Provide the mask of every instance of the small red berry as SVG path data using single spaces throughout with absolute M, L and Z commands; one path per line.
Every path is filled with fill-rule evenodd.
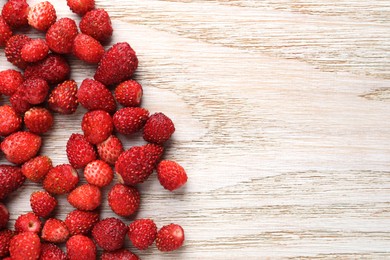
M 141 130 L 142 128 L 145 124 L 149 116 L 149 113 L 147 109 L 136 107 L 127 107 L 119 110 L 114 114 L 113 118 L 113 122 L 116 130 L 120 133 L 127 135 L 135 133 Z
M 95 1 L 93 0 L 67 0 L 67 4 L 72 11 L 73 12 L 81 16 L 85 15 L 87 12 L 93 10 L 95 6 Z
M 100 42 L 88 35 L 84 34 L 78 34 L 74 40 L 73 47 L 73 54 L 79 59 L 88 63 L 95 64 L 99 63 L 105 51 L 103 47 Z
M 14 35 L 7 41 L 5 49 L 5 55 L 8 61 L 17 67 L 21 69 L 25 69 L 27 67 L 28 63 L 22 59 L 21 54 L 21 50 L 25 44 L 29 42 L 32 39 L 25 35 Z
M 0 231 L 0 258 L 3 257 L 7 257 L 5 256 L 9 255 L 9 248 L 10 242 L 13 236 L 14 236 L 14 232 L 10 230 L 6 229 Z
M 129 227 L 128 236 L 133 245 L 140 250 L 144 250 L 151 246 L 156 238 L 157 234 L 157 227 L 153 220 L 149 219 L 140 219 L 133 222 L 129 225 Z
M 31 159 L 23 164 L 21 169 L 24 176 L 26 176 L 30 181 L 39 183 L 43 180 L 52 167 L 52 163 L 51 159 L 47 156 L 38 156 L 36 157 Z
M 19 131 L 12 134 L 5 138 L 1 144 L 1 149 L 5 155 L 7 160 L 13 163 L 17 164 L 21 164 L 29 160 L 35 156 L 38 152 L 41 146 L 41 137 L 32 133 L 28 132 Z
M 83 235 L 74 235 L 68 240 L 66 244 L 67 254 L 69 260 L 89 260 L 96 259 L 97 250 L 95 245 L 93 241 L 90 238 Z
M 24 92 L 24 96 L 27 101 L 28 102 L 33 105 L 36 105 L 42 103 L 46 100 L 47 97 L 49 92 L 49 88 L 50 88 L 48 84 L 44 79 L 40 78 L 28 78 L 30 79 L 26 79 L 20 87 L 18 91 L 22 91 Z
M 2 9 L 2 16 L 9 26 L 13 27 L 11 28 L 16 28 L 28 25 L 27 18 L 29 6 L 26 2 L 26 0 L 8 0 Z
M 126 234 L 129 228 L 120 220 L 116 218 L 107 218 L 98 222 L 94 227 L 92 231 L 92 235 L 97 244 L 103 249 L 107 251 L 114 251 L 119 249 L 123 247 L 125 239 Z
M 78 106 L 78 101 L 76 96 L 77 92 L 77 83 L 73 80 L 68 80 L 58 85 L 54 88 L 49 97 L 48 103 L 50 109 L 61 114 L 73 114 L 76 110 Z
M 13 34 L 11 29 L 2 16 L 0 14 L 0 47 L 5 47 L 7 42 L 12 36 L 12 34 Z
M 161 185 L 166 189 L 172 191 L 177 189 L 184 185 L 187 181 L 187 175 L 183 167 L 174 161 L 164 160 L 158 164 L 157 169 L 158 178 Z
M 89 163 L 95 160 L 96 160 L 97 155 L 93 145 L 87 141 L 85 137 L 83 135 L 79 134 L 72 134 L 69 139 L 67 143 L 66 150 L 67 156 L 70 163 L 74 168 L 79 169 L 84 167 Z
M 47 192 L 45 191 L 36 191 L 31 194 L 30 199 L 30 204 L 31 208 L 36 215 L 43 218 L 46 218 L 50 216 L 56 207 L 58 203 L 56 199 Z
M 169 140 L 172 134 L 174 133 L 175 129 L 174 125 L 172 121 L 172 120 L 162 113 L 157 113 L 150 116 L 145 125 L 143 131 L 143 136 L 144 140 L 151 143 L 162 144 L 168 140 Z
M 33 39 L 27 43 L 22 47 L 21 52 L 21 56 L 24 61 L 29 62 L 37 62 L 42 60 L 47 57 L 47 56 L 49 52 L 49 48 L 45 40 L 41 39 Z
M 24 232 L 16 235 L 11 239 L 9 249 L 11 258 L 14 260 L 35 259 L 38 259 L 40 255 L 41 248 L 41 244 L 39 236 L 36 233 L 32 232 Z
M 50 27 L 50 26 L 54 24 L 57 18 L 56 11 L 54 7 L 50 2 L 46 1 L 42 2 L 40 2 L 31 7 L 28 13 L 28 21 L 29 25 L 38 30 L 43 31 L 47 31 Z
M 66 255 L 59 247 L 54 244 L 50 243 L 42 243 L 41 246 L 41 252 L 39 260 L 67 260 L 67 256 Z
M 91 231 L 93 227 L 99 220 L 99 213 L 91 211 L 86 211 L 74 210 L 68 214 L 65 220 L 65 223 L 70 233 L 70 235 L 82 234 L 86 235 L 87 234 Z
M 15 230 L 17 233 L 26 232 L 30 232 L 39 233 L 41 229 L 42 225 L 42 223 L 37 215 L 31 212 L 18 216 L 15 222 Z
M 83 117 L 81 126 L 84 133 L 85 138 L 91 143 L 96 144 L 100 143 L 106 140 L 111 134 L 114 128 L 113 121 L 110 115 L 106 111 L 100 110 L 95 110 L 86 113 Z
M 46 221 L 44 226 L 42 230 L 42 236 L 41 234 L 42 239 L 43 239 L 49 242 L 56 243 L 62 243 L 64 242 L 68 239 L 69 235 L 69 231 L 65 223 L 61 220 L 53 218 L 51 218 Z
M 31 132 L 37 134 L 42 134 L 48 132 L 52 127 L 54 122 L 54 118 L 50 111 L 48 109 L 39 107 L 34 107 L 29 110 L 25 113 L 24 120 L 26 126 L 29 130 Z
M 7 69 L 9 70 L 0 71 L 0 93 L 9 96 L 13 95 L 18 89 L 21 84 L 23 83 L 24 79 L 22 74 L 18 71 L 11 69 Z
M 142 87 L 137 81 L 133 80 L 130 80 L 123 82 L 118 85 L 115 90 L 115 97 L 117 101 L 117 102 L 126 107 L 136 107 L 140 106 L 141 100 L 143 94 L 143 90 Z
M 74 207 L 80 210 L 89 211 L 93 210 L 100 206 L 101 202 L 101 198 L 102 198 L 100 189 L 96 186 L 89 184 L 85 184 L 76 188 L 68 195 L 67 199 L 70 204 Z
M 78 174 L 76 170 L 72 166 L 68 164 L 63 164 L 55 167 L 50 170 L 43 181 L 43 185 L 44 189 L 50 193 L 55 194 L 63 194 L 68 193 L 73 190 L 76 186 L 79 180 Z
M 101 160 L 96 160 L 87 164 L 85 168 L 84 169 L 84 176 L 86 180 L 89 184 L 95 185 L 98 187 L 104 187 L 110 184 L 113 179 L 114 174 L 112 168 L 105 162 Z
M 110 252 L 103 252 L 102 257 L 101 255 L 101 260 L 140 260 L 140 258 L 138 256 L 126 249 L 121 249 L 116 251 Z
M 2 136 L 6 136 L 13 133 L 17 131 L 21 128 L 22 123 L 22 119 L 21 118 L 18 114 L 11 106 L 7 105 L 2 105 L 4 106 L 0 106 L 0 135 Z
M 111 20 L 108 14 L 105 10 L 101 9 L 95 9 L 97 10 L 92 10 L 86 13 L 83 17 L 79 24 L 81 32 L 91 36 L 100 42 L 104 42 L 111 38 L 113 30 L 111 24 Z
M 25 176 L 22 173 L 19 167 L 12 166 L 6 165 L 0 165 L 0 201 L 4 200 L 9 194 L 15 191 L 20 187 L 22 186 L 25 180 Z
M 103 142 L 98 144 L 97 145 L 98 153 L 100 158 L 107 163 L 111 165 L 115 165 L 115 163 L 120 155 L 123 153 L 124 149 L 122 143 L 119 138 L 113 135 L 112 135 Z
M 184 242 L 185 238 L 184 232 L 183 228 L 179 225 L 173 223 L 162 227 L 158 232 L 156 240 L 156 244 L 157 248 L 161 251 L 172 251 L 176 250 L 182 246 Z
M 138 210 L 140 203 L 140 194 L 136 188 L 123 185 L 124 184 L 117 184 L 113 186 L 108 195 L 108 201 L 109 205 L 114 212 L 119 216 L 128 217 L 133 214 Z
M 19 91 L 20 89 L 14 93 L 10 98 L 9 100 L 13 109 L 19 114 L 23 114 L 28 111 L 31 107 L 31 105 L 27 100 L 23 91 Z
M 74 20 L 67 18 L 61 18 L 52 25 L 48 30 L 46 34 L 46 40 L 47 44 L 52 51 L 57 53 L 64 54 L 71 53 L 72 51 L 73 42 L 78 33 L 78 28 Z

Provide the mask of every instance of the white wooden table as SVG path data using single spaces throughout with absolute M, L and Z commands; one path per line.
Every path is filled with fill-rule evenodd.
M 105 8 L 113 18 L 114 38 L 110 45 L 120 41 L 128 41 L 137 53 L 141 63 L 135 77 L 144 87 L 145 95 L 143 105 L 152 112 L 162 111 L 174 120 L 177 129 L 164 157 L 178 161 L 187 169 L 189 181 L 185 188 L 173 193 L 163 190 L 154 175 L 145 183 L 139 186 L 142 194 L 141 210 L 135 218 L 150 217 L 160 226 L 173 222 L 181 224 L 186 230 L 185 247 L 173 253 L 159 253 L 155 246 L 142 253 L 127 245 L 143 259 L 250 259 L 295 257 L 304 258 L 376 259 L 390 257 L 390 2 L 386 0 L 268 0 L 164 0 L 112 0 L 108 1 L 96 0 L 97 7 Z M 66 163 L 65 144 L 71 132 L 81 132 L 80 121 L 85 110 L 79 108 L 74 116 L 56 116 L 55 129 L 46 136 L 42 153 L 50 156 L 55 164 Z M 28 183 L 8 201 L 13 220 L 19 214 L 30 211 L 28 198 L 31 191 L 40 189 L 39 185 Z M 93 76 L 93 66 L 86 66 L 80 61 L 72 60 L 72 76 L 79 84 L 84 78 Z M 79 19 L 70 13 L 63 1 L 55 1 L 59 16 Z M 72 209 L 63 196 L 57 217 L 62 218 Z M 126 148 L 143 143 L 140 137 L 122 137 Z M 114 215 L 105 202 L 102 208 L 103 217 Z M 0 69 L 9 68 L 1 51 Z

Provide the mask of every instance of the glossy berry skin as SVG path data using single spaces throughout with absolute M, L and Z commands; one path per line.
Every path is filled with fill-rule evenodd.
M 93 0 L 67 0 L 67 4 L 71 10 L 73 12 L 81 16 L 85 15 L 87 12 L 93 10 L 95 6 L 95 1 Z
M 187 175 L 183 167 L 176 162 L 167 160 L 163 160 L 158 164 L 157 169 L 157 174 L 160 184 L 166 189 L 170 191 L 176 190 L 177 189 L 184 185 L 187 181 Z
M 10 230 L 6 229 L 2 230 L 0 230 L 0 258 L 2 257 L 6 257 L 9 253 L 9 248 L 10 242 L 13 236 L 14 236 L 14 232 Z
M 9 100 L 12 107 L 18 114 L 23 114 L 28 111 L 31 107 L 31 104 L 26 100 L 25 93 L 22 91 L 18 91 L 21 89 L 19 88 L 10 98 Z
M 110 39 L 112 35 L 113 29 L 112 30 L 111 20 L 107 12 L 103 9 L 96 9 L 88 12 L 84 15 L 79 24 L 81 32 L 90 36 L 101 42 L 104 42 Z
M 0 135 L 3 136 L 7 136 L 17 131 L 21 128 L 22 123 L 22 119 L 20 116 L 11 106 L 7 105 L 2 105 L 4 106 L 0 106 Z
M 8 61 L 14 65 L 15 66 L 21 69 L 25 69 L 27 67 L 28 63 L 22 59 L 21 54 L 21 50 L 26 43 L 27 43 L 32 39 L 25 35 L 14 35 L 7 41 L 5 49 L 5 55 Z
M 33 39 L 27 43 L 22 47 L 21 52 L 21 56 L 24 61 L 29 62 L 37 62 L 42 60 L 47 57 L 47 56 L 49 52 L 49 48 L 44 39 Z
M 31 159 L 23 164 L 21 169 L 24 176 L 33 182 L 38 182 L 36 183 L 42 182 L 45 177 L 52 167 L 52 162 L 50 158 L 46 156 L 38 156 Z
M 66 241 L 69 237 L 69 231 L 65 223 L 61 220 L 54 218 L 49 218 L 45 223 L 42 230 L 42 234 L 41 236 L 43 240 L 54 243 L 62 243 Z
M 31 212 L 18 216 L 15 222 L 15 230 L 17 233 L 26 232 L 33 232 L 39 234 L 39 231 L 40 233 L 42 227 L 42 223 L 37 215 Z
M 94 227 L 92 231 L 92 235 L 97 244 L 103 249 L 107 251 L 114 251 L 119 249 L 123 247 L 125 238 L 128 228 L 122 221 L 116 218 L 107 218 L 98 222 Z
M 19 91 L 23 91 L 26 101 L 33 105 L 36 105 L 44 102 L 46 99 L 48 95 L 49 91 L 50 88 L 48 84 L 44 79 L 38 78 L 29 78 L 24 81 L 20 86 L 18 90 Z
M 102 198 L 100 189 L 96 186 L 89 184 L 85 184 L 76 188 L 68 195 L 67 199 L 70 204 L 74 207 L 80 210 L 89 211 L 93 210 L 100 206 L 101 202 L 101 198 Z
M 143 93 L 143 91 L 142 87 L 137 81 L 133 80 L 128 80 L 119 84 L 115 89 L 115 97 L 116 101 L 125 107 L 136 107 L 140 106 Z
M 25 26 L 28 24 L 27 18 L 29 6 L 25 0 L 8 0 L 5 4 L 2 9 L 2 16 L 9 26 L 13 28 L 17 28 Z
M 111 165 L 115 165 L 116 162 L 119 156 L 123 153 L 124 149 L 122 143 L 119 138 L 113 135 L 111 135 L 111 136 L 104 141 L 104 142 L 97 144 L 98 155 L 102 160 Z
M 169 140 L 172 134 L 174 133 L 175 129 L 174 125 L 172 121 L 172 120 L 162 113 L 156 113 L 152 115 L 151 115 L 147 121 L 144 127 L 143 132 L 143 137 L 145 141 L 152 143 L 160 144 L 160 145 Z
M 113 117 L 113 121 L 115 128 L 118 132 L 122 134 L 129 135 L 137 132 L 140 131 L 145 124 L 149 116 L 149 113 L 147 109 L 136 107 L 127 107 L 119 110 L 115 113 Z
M 67 18 L 61 18 L 52 25 L 48 30 L 46 34 L 46 40 L 47 44 L 52 51 L 58 53 L 63 54 L 72 53 L 73 42 L 78 33 L 78 28 L 74 20 Z
M 183 228 L 179 225 L 173 223 L 162 227 L 158 232 L 156 239 L 156 245 L 158 249 L 159 250 L 165 252 L 177 250 L 179 248 L 183 245 L 185 238 L 184 232 Z
M 21 164 L 29 160 L 35 156 L 38 152 L 41 146 L 41 137 L 29 132 L 20 131 L 12 134 L 5 138 L 1 144 L 1 149 L 5 155 L 7 160 L 13 163 L 17 164 Z
M 110 115 L 106 111 L 100 110 L 95 110 L 86 113 L 83 117 L 81 125 L 85 137 L 90 143 L 94 144 L 98 144 L 106 140 L 111 134 L 114 128 L 113 121 Z
M 123 185 L 124 184 L 117 184 L 113 186 L 108 195 L 108 201 L 109 205 L 114 212 L 118 215 L 124 217 L 128 217 L 135 213 L 138 209 L 140 204 L 140 194 L 136 188 Z
M 57 112 L 61 114 L 73 114 L 76 110 L 78 106 L 78 101 L 76 96 L 77 92 L 77 83 L 73 80 L 68 80 L 56 86 L 52 91 L 49 97 L 48 103 L 49 107 L 52 111 Z
M 74 210 L 68 214 L 64 222 L 65 222 L 66 225 L 71 235 L 81 234 L 86 235 L 91 231 L 94 226 L 99 220 L 99 213 L 92 211 L 86 211 Z
M 30 199 L 30 204 L 31 208 L 36 215 L 43 218 L 46 218 L 50 216 L 56 207 L 58 203 L 56 199 L 47 192 L 45 191 L 36 191 L 31 194 Z
M 149 219 L 140 219 L 133 222 L 129 225 L 129 227 L 128 236 L 133 245 L 140 250 L 144 250 L 151 246 L 155 240 L 157 235 L 157 227 L 153 220 Z
M 7 96 L 11 96 L 18 90 L 19 86 L 23 83 L 24 79 L 22 74 L 18 71 L 11 69 L 7 69 L 9 70 L 0 71 L 0 93 Z
M 55 167 L 50 170 L 46 176 L 43 182 L 43 186 L 45 190 L 52 194 L 64 194 L 68 193 L 73 190 L 76 186 L 79 180 L 78 174 L 76 170 L 72 166 L 68 164 L 63 164 Z
M 88 35 L 84 34 L 80 33 L 82 34 L 78 34 L 74 40 L 73 47 L 73 54 L 79 59 L 86 62 L 91 64 L 95 64 L 99 63 L 105 51 L 103 47 L 100 42 Z
M 39 260 L 67 260 L 67 256 L 66 255 L 59 247 L 54 244 L 50 243 L 42 243 L 41 246 L 41 252 Z
M 140 260 L 140 258 L 138 256 L 126 249 L 121 249 L 111 252 L 103 252 L 102 257 L 101 255 L 101 260 Z
M 83 135 L 79 134 L 72 134 L 69 139 L 67 143 L 66 150 L 67 156 L 70 163 L 74 168 L 78 169 L 83 168 L 89 163 L 95 160 L 96 160 L 97 155 L 93 145 L 87 141 L 85 137 Z
M 0 230 L 6 228 L 8 222 L 10 217 L 9 211 L 8 210 L 4 204 L 0 203 Z
M 0 165 L 0 201 L 4 200 L 9 194 L 15 191 L 20 187 L 22 186 L 25 180 L 25 176 L 22 173 L 19 167 L 7 165 Z
M 30 109 L 25 113 L 24 118 L 25 126 L 28 128 L 30 132 L 40 135 L 49 131 L 52 127 L 54 123 L 54 118 L 50 111 L 48 109 L 39 107 L 34 107 Z
M 35 233 L 31 232 L 24 232 L 22 233 L 17 234 L 11 239 L 10 243 L 10 247 L 9 247 L 11 258 L 14 260 L 35 260 L 39 259 L 41 248 L 41 244 L 39 236 Z
M 29 9 L 28 16 L 28 24 L 32 27 L 38 30 L 43 31 L 47 31 L 50 27 L 52 25 L 56 22 L 57 17 L 55 8 L 54 7 L 50 2 L 46 1 L 42 2 L 40 2 L 36 4 Z
M 96 186 L 101 188 L 106 186 L 110 184 L 113 179 L 114 175 L 112 168 L 105 162 L 101 160 L 96 160 L 87 164 L 87 165 L 84 169 L 84 177 L 88 183 Z
M 6 22 L 2 16 L 0 16 L 0 47 L 5 47 L 7 42 L 12 36 L 12 30 L 8 24 Z
M 74 235 L 66 242 L 66 246 L 67 254 L 69 260 L 91 260 L 96 259 L 97 250 L 95 245 L 93 241 L 90 238 L 83 235 Z

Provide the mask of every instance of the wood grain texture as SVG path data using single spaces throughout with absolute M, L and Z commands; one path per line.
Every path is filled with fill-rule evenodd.
M 279 0 L 254 1 L 246 0 L 193 0 L 149 1 L 101 0 L 95 3 L 108 11 L 113 18 L 115 35 L 110 45 L 119 41 L 128 41 L 137 52 L 141 63 L 135 77 L 144 86 L 145 94 L 143 105 L 152 112 L 162 111 L 173 119 L 177 129 L 172 140 L 168 145 L 165 157 L 180 162 L 188 172 L 189 182 L 182 190 L 172 193 L 163 190 L 154 176 L 140 186 L 142 197 L 141 211 L 133 218 L 152 217 L 159 226 L 173 222 L 182 224 L 186 232 L 186 243 L 182 249 L 171 253 L 159 253 L 154 247 L 142 253 L 127 245 L 143 259 L 238 259 L 293 258 L 385 259 L 390 257 L 390 90 L 390 2 L 385 0 L 368 1 L 346 0 Z M 55 164 L 67 162 L 64 148 L 70 132 L 82 132 L 78 123 L 85 111 L 80 108 L 74 116 L 56 116 L 55 129 L 46 136 L 42 153 L 52 156 Z M 29 183 L 9 200 L 11 210 L 19 213 L 29 211 L 28 194 L 40 186 Z M 72 59 L 72 76 L 79 84 L 84 78 L 93 76 L 92 67 Z M 127 147 L 142 143 L 140 137 L 121 137 Z M 57 217 L 62 218 L 72 207 L 61 197 L 62 205 Z M 65 3 L 55 3 L 60 17 L 69 16 Z M 0 53 L 1 69 L 9 67 Z M 111 215 L 105 202 L 103 216 Z

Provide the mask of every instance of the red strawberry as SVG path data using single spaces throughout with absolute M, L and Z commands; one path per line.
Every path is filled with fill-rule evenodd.
M 49 97 L 48 103 L 51 110 L 63 114 L 73 114 L 77 109 L 78 105 L 78 101 L 76 96 L 77 92 L 77 83 L 73 80 L 68 80 L 56 86 L 52 91 Z
M 43 218 L 46 218 L 50 216 L 56 207 L 58 203 L 56 199 L 47 192 L 45 191 L 36 191 L 31 194 L 30 199 L 30 204 L 31 208 L 36 215 Z
M 70 67 L 68 63 L 65 58 L 59 55 L 53 54 L 49 54 L 45 59 L 37 63 L 27 66 L 24 75 L 26 78 L 35 77 L 39 77 L 46 80 L 50 84 L 57 84 L 64 81 L 69 77 L 70 71 Z
M 108 195 L 108 201 L 109 205 L 114 212 L 119 216 L 128 217 L 133 214 L 138 210 L 140 203 L 140 194 L 136 188 L 123 185 L 124 184 L 115 184 L 111 189 Z
M 40 78 L 28 78 L 30 79 L 26 79 L 20 87 L 18 91 L 22 91 L 24 92 L 24 96 L 27 101 L 28 102 L 33 105 L 39 104 L 44 102 L 49 92 L 49 86 L 47 82 L 44 79 Z
M 42 236 L 41 234 L 42 239 L 43 239 L 49 242 L 56 243 L 62 243 L 66 241 L 68 239 L 69 235 L 69 231 L 65 223 L 61 220 L 55 218 L 51 218 L 46 221 L 44 226 L 42 230 Z
M 161 185 L 166 189 L 172 191 L 177 189 L 184 185 L 187 181 L 187 175 L 183 167 L 181 166 L 177 163 L 173 161 L 165 160 L 163 160 L 158 164 L 157 169 L 158 178 L 160 182 Z
M 67 4 L 72 11 L 73 12 L 81 16 L 85 15 L 87 12 L 93 10 L 95 6 L 95 1 L 93 0 L 67 0 Z
M 21 128 L 22 123 L 22 119 L 21 118 L 11 106 L 7 105 L 2 105 L 4 106 L 0 106 L 0 135 L 2 136 L 6 136 L 13 133 L 17 131 Z
M 156 240 L 156 244 L 157 248 L 161 251 L 173 251 L 179 248 L 183 245 L 185 238 L 184 232 L 183 228 L 179 225 L 173 223 L 162 227 L 158 232 Z
M 49 48 L 46 43 L 45 40 L 41 39 L 33 39 L 27 43 L 22 47 L 21 52 L 21 57 L 24 61 L 29 62 L 35 62 L 40 61 L 47 57 L 47 56 L 49 52 Z
M 46 41 L 51 51 L 64 54 L 73 52 L 72 51 L 73 42 L 78 33 L 78 29 L 75 21 L 69 18 L 61 18 L 52 25 L 48 30 L 46 34 Z
M 3 257 L 7 256 L 9 253 L 9 248 L 10 242 L 14 234 L 11 230 L 6 229 L 0 231 L 0 258 Z
M 147 109 L 136 107 L 127 107 L 119 110 L 114 114 L 113 118 L 113 122 L 116 130 L 120 133 L 128 135 L 137 132 L 142 129 L 142 128 L 146 122 L 149 116 L 149 113 Z
M 164 151 L 162 147 L 157 145 L 152 144 L 148 144 L 143 146 L 135 146 L 126 151 L 120 155 L 115 165 L 115 169 L 121 182 L 127 185 L 135 185 L 144 182 L 152 173 L 158 161 L 162 155 Z
M 140 250 L 144 250 L 151 246 L 156 238 L 157 234 L 157 227 L 153 220 L 149 219 L 138 219 L 140 220 L 136 220 L 129 225 L 129 229 L 128 236 L 133 245 Z
M 171 136 L 174 133 L 175 129 L 174 125 L 170 118 L 169 118 L 165 115 L 162 113 L 156 113 L 152 115 L 151 115 L 147 121 L 144 127 L 143 132 L 143 137 L 145 141 L 158 144 L 162 144 L 168 140 Z
M 35 156 L 38 152 L 41 146 L 41 138 L 37 135 L 27 132 L 20 131 L 12 134 L 5 138 L 1 144 L 1 149 L 5 155 L 7 160 L 13 163 L 17 164 L 21 164 L 29 160 Z
M 9 100 L 11 104 L 13 109 L 19 114 L 23 114 L 28 111 L 31 107 L 31 105 L 27 100 L 25 96 L 25 93 L 20 89 L 17 90 L 10 98 Z
M 112 30 L 111 20 L 107 12 L 103 9 L 95 9 L 97 10 L 92 10 L 86 13 L 83 17 L 79 24 L 81 32 L 91 36 L 100 42 L 104 42 L 108 40 L 112 35 L 113 29 Z
M 40 2 L 31 7 L 28 13 L 28 24 L 34 28 L 41 31 L 47 31 L 50 27 L 50 26 L 54 24 L 57 18 L 56 11 L 54 7 L 50 2 L 46 1 L 42 2 Z
M 140 106 L 141 100 L 143 93 L 143 91 L 142 87 L 137 81 L 133 80 L 130 80 L 123 82 L 116 87 L 115 92 L 115 97 L 117 101 L 117 102 L 126 107 L 136 107 Z
M 10 214 L 9 216 L 9 212 L 8 210 L 4 204 L 0 203 L 0 230 L 4 229 L 6 227 L 9 220 Z
M 96 160 L 91 162 L 84 168 L 84 176 L 87 182 L 91 184 L 101 188 L 102 187 L 109 185 L 113 179 L 113 171 L 109 165 L 105 162 L 100 160 Z
M 102 257 L 101 255 L 101 260 L 140 260 L 140 258 L 139 257 L 128 250 L 126 249 L 122 249 L 112 252 L 103 252 Z
M 67 143 L 66 150 L 68 159 L 71 165 L 77 169 L 83 168 L 84 167 L 90 162 L 96 160 L 97 155 L 96 154 L 95 150 L 92 144 L 88 142 L 84 136 L 80 134 L 72 134 L 69 139 Z
M 5 47 L 7 42 L 12 36 L 12 34 L 13 34 L 11 29 L 2 16 L 0 14 L 0 47 Z
M 55 194 L 63 194 L 68 193 L 73 190 L 76 186 L 79 180 L 78 174 L 76 170 L 72 166 L 68 164 L 63 164 L 55 167 L 50 170 L 43 181 L 43 185 L 44 189 L 50 193 Z
M 25 35 L 14 35 L 7 41 L 5 49 L 5 55 L 8 61 L 17 67 L 21 69 L 25 69 L 27 67 L 28 63 L 22 59 L 21 54 L 21 50 L 25 44 L 29 42 L 32 39 Z
M 131 77 L 138 66 L 138 60 L 135 52 L 128 43 L 124 42 L 122 43 L 118 43 L 111 47 L 103 56 L 99 64 L 94 76 L 95 80 L 99 81 L 107 86 L 114 85 L 124 81 Z
M 47 156 L 38 156 L 24 163 L 21 169 L 24 176 L 25 176 L 31 181 L 39 183 L 43 180 L 52 167 L 52 163 L 51 159 Z
M 29 130 L 31 132 L 37 134 L 42 134 L 48 132 L 52 127 L 54 122 L 54 118 L 50 111 L 45 108 L 38 107 L 34 107 L 29 110 L 25 113 L 24 120 L 26 126 Z
M 89 184 L 85 184 L 76 188 L 68 195 L 67 199 L 70 204 L 74 207 L 80 210 L 89 211 L 93 210 L 100 206 L 101 202 L 101 193 L 100 189 L 96 186 Z
M 41 252 L 39 260 L 67 260 L 67 256 L 66 255 L 59 247 L 54 244 L 50 243 L 42 243 L 41 246 Z
M 120 139 L 113 135 L 112 135 L 103 142 L 99 144 L 97 144 L 98 153 L 100 158 L 107 163 L 111 165 L 115 165 L 115 163 L 120 155 L 124 152 L 123 146 L 120 140 Z
M 79 101 L 82 106 L 89 110 L 103 110 L 111 114 L 111 113 L 115 112 L 116 108 L 116 104 L 113 96 L 111 92 L 101 83 L 97 81 L 90 79 L 84 79 L 78 91 L 77 96 Z
M 27 18 L 29 6 L 26 2 L 26 0 L 8 0 L 8 1 L 3 7 L 2 12 L 2 16 L 9 26 L 16 28 L 20 27 L 25 26 L 29 23 L 27 23 Z
M 30 232 L 25 232 L 15 235 L 11 240 L 9 249 L 11 257 L 14 260 L 29 260 L 38 259 L 40 255 L 41 245 L 40 239 L 36 233 Z
M 83 234 L 84 235 L 88 234 L 92 229 L 95 224 L 99 221 L 99 213 L 91 211 L 86 211 L 74 210 L 68 214 L 65 220 L 65 223 L 71 235 Z
M 21 171 L 19 167 L 12 166 L 6 165 L 0 165 L 0 201 L 1 201 L 6 198 L 9 194 L 21 187 L 25 180 L 25 178 Z
M 40 232 L 42 224 L 38 216 L 31 212 L 18 216 L 15 222 L 15 230 L 17 233 L 28 232 L 33 232 L 38 234 Z
M 100 143 L 104 141 L 110 136 L 112 132 L 114 127 L 113 125 L 113 121 L 110 115 L 106 112 L 102 110 L 95 110 L 86 113 L 83 117 L 82 122 L 82 129 L 84 133 L 85 138 L 92 144 L 96 144 Z
M 16 70 L 8 69 L 9 70 L 0 71 L 0 93 L 9 96 L 13 95 L 18 89 L 19 86 L 23 83 L 24 79 L 22 74 Z
M 79 59 L 88 63 L 95 64 L 99 63 L 104 53 L 105 52 L 103 47 L 100 43 L 100 42 L 88 35 L 84 34 L 78 34 L 74 40 L 73 47 L 73 54 Z
M 128 228 L 121 220 L 111 217 L 113 218 L 107 218 L 100 221 L 95 225 L 92 231 L 92 235 L 97 244 L 103 249 L 107 251 L 114 251 L 119 249 L 123 247 L 125 239 L 126 233 L 128 232 Z
M 68 240 L 66 244 L 67 254 L 69 260 L 92 260 L 96 259 L 96 247 L 93 241 L 89 238 L 85 236 L 81 235 L 76 235 L 74 236 L 73 236 Z

